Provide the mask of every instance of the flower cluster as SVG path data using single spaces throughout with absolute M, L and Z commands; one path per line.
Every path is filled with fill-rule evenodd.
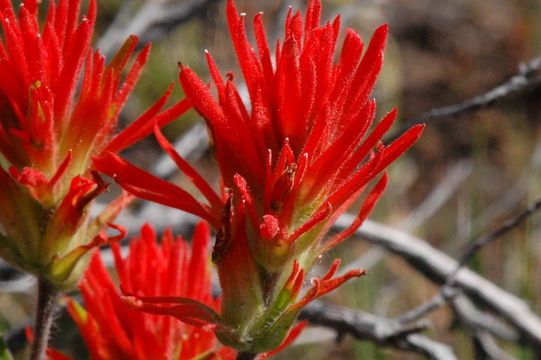
M 235 351 L 224 347 L 218 348 L 215 337 L 211 332 L 200 328 L 200 323 L 195 314 L 202 312 L 198 309 L 203 306 L 212 311 L 219 311 L 219 298 L 212 297 L 212 287 L 209 267 L 207 262 L 210 237 L 208 226 L 202 222 L 196 227 L 191 246 L 180 237 L 174 237 L 170 230 L 166 230 L 158 245 L 156 233 L 150 225 L 145 225 L 141 230 L 140 237 L 131 240 L 128 257 L 122 258 L 120 247 L 117 243 L 112 244 L 116 270 L 124 292 L 138 296 L 165 299 L 173 297 L 185 299 L 184 303 L 178 303 L 164 310 L 168 313 L 177 313 L 195 317 L 190 325 L 180 322 L 173 318 L 133 311 L 123 302 L 119 293 L 99 254 L 95 253 L 91 260 L 88 268 L 79 285 L 84 301 L 84 308 L 72 301 L 68 304 L 68 310 L 76 322 L 84 338 L 93 360 L 139 360 L 153 359 L 188 360 L 193 359 L 216 360 L 234 359 Z
M 212 257 L 217 266 L 223 297 L 220 317 L 208 311 L 199 315 L 200 321 L 211 324 L 222 343 L 246 353 L 261 353 L 277 347 L 283 341 L 300 310 L 310 301 L 334 289 L 347 280 L 365 274 L 361 268 L 335 278 L 339 263 L 337 259 L 325 276 L 312 280 L 312 286 L 301 295 L 306 275 L 320 255 L 337 245 L 358 228 L 371 211 L 387 184 L 386 167 L 400 156 L 419 138 L 423 127 L 417 125 L 387 146 L 379 142 L 396 117 L 395 109 L 374 125 L 376 105 L 370 96 L 382 65 L 387 29 L 385 25 L 376 30 L 363 55 L 363 43 L 356 32 L 348 30 L 337 61 L 334 60 L 340 28 L 340 18 L 320 25 L 321 1 L 310 0 L 305 17 L 290 10 L 285 23 L 285 40 L 277 43 L 274 53 L 268 47 L 261 13 L 253 19 L 257 51 L 248 41 L 245 28 L 245 14 L 239 14 L 233 2 L 229 0 L 227 6 L 229 29 L 248 91 L 250 104 L 245 105 L 231 75 L 224 81 L 211 55 L 207 53 L 208 63 L 218 97 L 213 96 L 207 85 L 189 68 L 181 66 L 180 81 L 188 100 L 205 120 L 211 136 L 221 174 L 222 190 L 220 195 L 183 159 L 178 155 L 156 127 L 155 132 L 158 142 L 200 191 L 209 203 L 200 202 L 184 190 L 135 167 L 111 152 L 95 160 L 95 167 L 111 176 L 125 189 L 135 195 L 192 213 L 208 221 L 218 231 Z M 332 223 L 360 196 L 364 199 L 358 216 L 348 229 L 330 238 L 326 236 Z M 173 299 L 134 297 L 140 310 L 168 312 L 163 307 Z M 193 317 L 169 312 L 184 321 L 190 321 Z M 373 180 L 377 183 L 368 190 Z
M 22 3 L 17 15 L 10 0 L 1 0 L 0 5 L 0 21 L 3 37 L 0 41 L 0 158 L 0 256 L 13 265 L 48 281 L 58 288 L 67 288 L 77 280 L 85 265 L 80 261 L 88 251 L 106 240 L 100 232 L 128 202 L 129 196 L 123 196 L 111 203 L 103 213 L 91 222 L 87 218 L 87 209 L 92 200 L 106 189 L 106 184 L 92 168 L 91 157 L 105 152 L 117 152 L 152 132 L 154 124 L 163 125 L 183 113 L 190 106 L 185 100 L 162 112 L 172 88 L 149 109 L 121 133 L 114 135 L 119 114 L 136 82 L 148 57 L 150 48 L 147 44 L 140 52 L 125 77 L 121 75 L 137 46 L 137 37 L 130 37 L 108 65 L 99 51 L 93 52 L 90 46 L 96 15 L 96 0 L 89 1 L 88 14 L 79 20 L 80 0 L 50 1 L 46 20 L 41 29 L 38 20 L 39 0 L 27 0 Z

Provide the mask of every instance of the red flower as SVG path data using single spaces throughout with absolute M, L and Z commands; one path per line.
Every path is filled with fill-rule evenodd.
M 5 231 L 0 237 L 0 256 L 20 268 L 46 278 L 60 287 L 68 286 L 78 278 L 78 272 L 72 273 L 78 262 L 79 255 L 85 247 L 128 201 L 126 196 L 114 203 L 92 225 L 86 222 L 86 206 L 107 187 L 97 175 L 92 175 L 90 158 L 106 151 L 117 152 L 152 132 L 154 124 L 163 125 L 183 113 L 190 106 L 186 100 L 160 112 L 171 92 L 171 87 L 161 99 L 120 134 L 114 135 L 119 115 L 147 60 L 150 49 L 149 44 L 140 52 L 124 79 L 121 75 L 137 44 L 137 37 L 130 37 L 112 61 L 106 65 L 104 57 L 97 51 L 93 53 L 90 46 L 96 15 L 96 0 L 89 1 L 88 15 L 79 20 L 80 0 L 50 1 L 47 17 L 41 31 L 38 22 L 38 0 L 29 0 L 22 2 L 17 15 L 10 0 L 0 0 L 0 21 L 3 37 L 0 41 L 0 152 L 3 160 L 0 166 L 0 223 Z
M 250 107 L 244 104 L 230 74 L 225 81 L 209 53 L 206 58 L 218 93 L 215 99 L 207 85 L 189 68 L 181 66 L 180 80 L 189 101 L 205 120 L 210 131 L 222 177 L 224 196 L 220 199 L 203 179 L 177 154 L 156 128 L 155 134 L 162 146 L 207 199 L 209 204 L 198 202 L 185 191 L 134 167 L 115 155 L 109 154 L 95 162 L 98 169 L 114 177 L 119 184 L 135 195 L 196 214 L 209 221 L 219 231 L 212 257 L 217 265 L 223 293 L 222 323 L 228 325 L 229 331 L 216 330 L 222 342 L 242 351 L 259 353 L 274 348 L 281 342 L 298 313 L 306 303 L 338 286 L 349 278 L 363 275 L 365 270 L 356 270 L 334 279 L 339 262 L 336 261 L 327 275 L 313 281 L 313 287 L 299 300 L 299 296 L 306 274 L 320 255 L 342 241 L 359 227 L 371 211 L 387 185 L 387 175 L 383 174 L 371 190 L 366 191 L 368 185 L 419 138 L 424 126 L 415 126 L 391 144 L 384 146 L 380 141 L 397 116 L 395 109 L 373 126 L 376 104 L 370 95 L 382 65 L 387 25 L 376 30 L 362 57 L 363 43 L 356 32 L 348 29 L 337 63 L 334 58 L 340 26 L 340 18 L 320 26 L 320 0 L 311 0 L 305 17 L 290 11 L 285 23 L 285 40 L 276 44 L 274 64 L 268 47 L 261 14 L 255 16 L 254 25 L 257 51 L 249 44 L 245 30 L 245 14 L 238 14 L 233 2 L 229 0 L 227 6 L 229 29 L 250 97 Z M 358 217 L 349 228 L 329 239 L 325 237 L 330 226 L 357 198 L 366 193 Z
M 95 253 L 79 285 L 84 301 L 84 308 L 71 300 L 67 308 L 81 330 L 92 360 L 147 360 L 234 359 L 235 351 L 222 347 L 218 347 L 214 334 L 198 327 L 184 324 L 170 317 L 151 314 L 131 310 L 124 302 L 99 254 Z M 156 234 L 150 225 L 146 225 L 142 228 L 140 237 L 132 240 L 130 244 L 129 254 L 123 259 L 118 243 L 112 245 L 117 274 L 124 291 L 139 296 L 147 297 L 160 296 L 189 298 L 199 302 L 197 306 L 210 312 L 219 311 L 219 299 L 213 298 L 210 271 L 207 263 L 210 234 L 206 223 L 200 223 L 196 228 L 193 238 L 191 249 L 189 243 L 180 237 L 174 237 L 170 230 L 165 231 L 158 246 Z M 169 311 L 177 311 L 180 307 L 170 307 Z

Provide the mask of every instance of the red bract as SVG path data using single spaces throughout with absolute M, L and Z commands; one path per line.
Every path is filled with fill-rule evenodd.
M 108 65 L 99 51 L 93 53 L 90 46 L 96 15 L 96 0 L 89 1 L 88 15 L 79 20 L 80 0 L 50 1 L 46 19 L 43 25 L 38 24 L 38 0 L 29 0 L 22 2 L 17 15 L 10 0 L 0 0 L 0 21 L 3 37 L 0 41 L 0 149 L 2 160 L 0 168 L 0 222 L 4 230 L 0 237 L 0 256 L 20 268 L 46 278 L 58 286 L 67 286 L 78 277 L 71 274 L 88 243 L 98 232 L 127 202 L 126 196 L 112 204 L 95 223 L 87 227 L 85 210 L 90 202 L 105 189 L 105 184 L 96 174 L 92 175 L 90 158 L 106 151 L 117 152 L 152 132 L 154 124 L 163 125 L 183 113 L 190 105 L 183 100 L 165 111 L 161 111 L 171 92 L 171 87 L 162 98 L 120 134 L 115 135 L 118 117 L 148 58 L 150 46 L 144 46 L 124 78 L 121 74 L 137 46 L 137 37 L 131 36 Z
M 181 66 L 180 81 L 188 99 L 205 120 L 212 138 L 224 187 L 221 201 L 198 174 L 177 154 L 156 129 L 157 140 L 208 200 L 208 204 L 197 202 L 186 192 L 134 167 L 112 153 L 95 162 L 99 170 L 114 176 L 117 182 L 135 195 L 196 214 L 208 220 L 218 231 L 213 257 L 217 265 L 223 292 L 222 322 L 234 330 L 228 333 L 217 330 L 221 341 L 242 351 L 259 353 L 276 347 L 283 339 L 299 311 L 310 301 L 335 288 L 348 279 L 363 275 L 364 270 L 356 270 L 334 279 L 338 263 L 322 279 L 313 279 L 313 287 L 300 299 L 300 291 L 307 273 L 318 257 L 353 233 L 370 213 L 388 183 L 384 173 L 370 191 L 366 187 L 419 138 L 424 126 L 415 126 L 386 147 L 380 141 L 397 116 L 395 109 L 374 125 L 376 102 L 369 97 L 381 68 L 388 26 L 377 29 L 362 56 L 364 44 L 354 30 L 348 30 L 337 60 L 334 60 L 340 26 L 340 18 L 320 26 L 320 0 L 310 0 L 304 20 L 300 13 L 289 12 L 285 26 L 285 40 L 277 43 L 273 56 L 268 46 L 261 13 L 255 16 L 254 27 L 257 51 L 248 42 L 245 29 L 245 14 L 238 14 L 233 2 L 229 0 L 227 6 L 229 29 L 249 94 L 250 106 L 245 105 L 230 75 L 224 81 L 209 52 L 207 58 L 217 94 L 215 98 L 207 85 L 189 68 Z M 349 228 L 329 239 L 325 236 L 336 218 L 365 193 L 364 200 L 357 218 Z
M 67 308 L 80 329 L 93 360 L 152 360 L 234 359 L 234 351 L 223 347 L 218 347 L 214 334 L 190 325 L 184 324 L 170 317 L 155 315 L 132 310 L 125 304 L 98 252 L 92 258 L 89 266 L 79 285 L 84 301 L 84 308 L 71 300 Z M 145 225 L 141 230 L 141 236 L 130 241 L 129 254 L 123 259 L 118 243 L 112 245 L 117 275 L 124 291 L 139 296 L 160 296 L 188 297 L 199 302 L 199 306 L 205 305 L 209 311 L 219 310 L 219 299 L 213 298 L 210 273 L 207 261 L 210 235 L 208 228 L 204 223 L 200 223 L 196 228 L 191 245 L 180 237 L 174 237 L 170 230 L 166 231 L 158 244 L 156 235 L 151 226 Z

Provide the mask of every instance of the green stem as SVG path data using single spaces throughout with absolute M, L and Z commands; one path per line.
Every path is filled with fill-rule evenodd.
M 60 292 L 48 281 L 44 279 L 38 279 L 38 294 L 37 307 L 35 321 L 35 325 L 33 330 L 34 340 L 32 344 L 32 348 L 30 360 L 40 360 L 44 359 L 48 343 L 52 323 L 56 305 Z
M 239 352 L 237 355 L 237 356 L 236 360 L 252 360 L 256 359 L 257 355 L 258 354 L 247 352 Z

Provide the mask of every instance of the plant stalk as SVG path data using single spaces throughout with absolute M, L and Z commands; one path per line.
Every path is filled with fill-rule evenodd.
M 252 360 L 256 359 L 257 355 L 258 354 L 247 352 L 239 352 L 237 355 L 236 360 Z
M 34 340 L 32 344 L 32 348 L 30 360 L 40 360 L 44 359 L 49 339 L 51 327 L 58 297 L 59 297 L 60 293 L 50 282 L 44 279 L 38 279 L 38 295 L 35 322 L 33 333 Z

